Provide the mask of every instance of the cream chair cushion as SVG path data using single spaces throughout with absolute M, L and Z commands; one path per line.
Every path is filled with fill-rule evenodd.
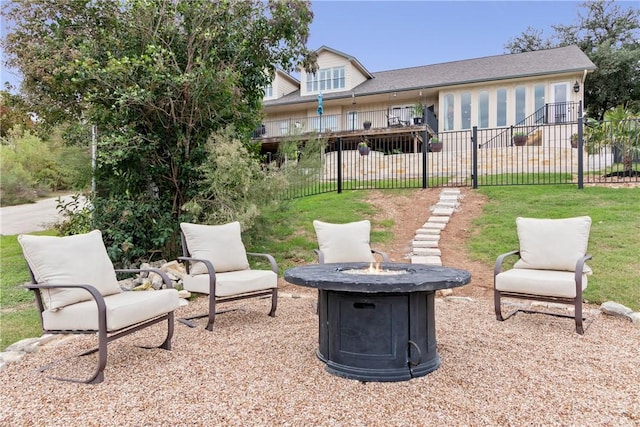
M 495 277 L 495 289 L 502 292 L 513 292 L 555 297 L 576 298 L 576 290 L 575 273 L 567 271 L 527 269 L 514 268 L 509 270 L 502 272 Z M 587 275 L 583 273 L 582 282 L 582 290 L 587 289 Z
M 546 270 L 575 271 L 577 261 L 586 254 L 591 223 L 591 218 L 586 216 L 572 218 L 556 219 L 539 219 L 518 217 L 516 221 L 520 252 L 520 259 L 515 263 L 514 268 Z M 583 272 L 590 274 L 590 270 L 586 265 Z
M 370 232 L 371 226 L 369 220 L 340 224 L 328 223 L 314 220 L 313 224 L 316 232 L 319 248 L 324 253 L 324 263 L 359 262 L 374 262 L 375 258 L 371 252 L 370 241 Z
M 216 273 L 216 297 L 221 297 L 274 288 L 277 288 L 277 274 L 270 270 L 256 270 L 249 269 L 245 270 L 220 273 Z M 210 294 L 209 275 L 188 275 L 183 278 L 184 289 L 194 293 Z
M 115 331 L 165 314 L 179 308 L 179 298 L 177 289 L 163 289 L 152 291 L 131 291 L 114 294 L 105 297 L 107 327 L 107 331 Z M 44 330 L 98 330 L 98 311 L 96 303 L 92 300 L 70 305 L 56 311 L 46 310 L 42 313 Z
M 245 270 L 249 268 L 246 250 L 241 238 L 241 227 L 238 221 L 222 225 L 209 225 L 186 223 L 179 224 L 185 237 L 190 256 L 194 258 L 205 259 L 211 261 L 217 273 L 230 271 Z M 207 269 L 203 263 L 195 263 L 190 270 L 190 275 L 207 274 Z
M 22 247 L 23 253 L 35 277 L 37 283 L 60 285 L 92 285 L 104 296 L 116 294 L 121 292 L 112 263 L 108 256 L 99 230 L 95 230 L 88 233 L 62 237 L 48 236 L 19 235 L 18 240 Z M 85 289 L 60 289 L 43 290 L 43 299 L 48 309 L 53 310 L 83 301 L 91 299 L 90 295 Z

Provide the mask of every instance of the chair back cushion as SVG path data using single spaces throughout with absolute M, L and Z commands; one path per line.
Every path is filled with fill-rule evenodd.
M 325 263 L 364 262 L 374 262 L 375 260 L 370 247 L 370 221 L 366 220 L 355 222 L 340 224 L 333 224 L 314 220 L 313 224 L 316 232 L 319 248 L 323 252 Z
M 586 216 L 572 218 L 556 219 L 539 219 L 517 217 L 516 222 L 520 248 L 520 258 L 513 267 L 518 268 L 548 270 L 575 271 L 577 261 L 586 254 L 591 224 L 591 218 Z
M 88 233 L 62 237 L 48 236 L 19 235 L 18 240 L 21 246 L 25 257 L 37 283 L 64 285 L 92 285 L 104 296 L 121 292 L 112 263 L 109 258 L 99 230 L 95 230 Z M 54 310 L 92 298 L 86 290 L 80 289 L 59 289 L 43 290 L 43 298 L 47 308 Z
M 187 246 L 188 251 L 191 257 L 208 260 L 213 264 L 216 272 L 222 272 L 244 270 L 248 269 L 249 265 L 245 247 L 241 238 L 241 227 L 238 221 L 222 225 L 208 225 L 185 223 L 180 224 Z M 209 273 L 203 263 L 195 263 L 190 270 L 190 274 L 195 275 Z

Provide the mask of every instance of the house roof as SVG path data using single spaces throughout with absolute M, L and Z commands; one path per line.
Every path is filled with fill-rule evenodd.
M 300 85 L 300 81 L 283 70 L 279 68 L 276 68 L 275 71 L 276 74 L 280 75 L 283 79 L 287 80 L 298 87 Z
M 485 82 L 569 72 L 579 72 L 597 69 L 591 60 L 577 46 L 573 45 L 564 47 L 513 54 L 507 54 L 400 69 L 371 73 L 371 78 L 352 89 L 343 91 L 323 94 L 325 100 L 356 96 L 370 95 L 397 91 L 432 88 Z M 278 99 L 263 102 L 265 106 L 271 106 L 316 101 L 317 95 L 300 96 L 300 90 Z M 349 56 L 324 46 L 323 48 L 350 58 Z
M 373 76 L 355 57 L 324 45 L 317 49 L 316 53 L 319 55 L 322 51 L 326 51 L 331 52 L 337 55 L 345 57 L 348 60 L 357 68 L 361 71 L 360 72 L 368 78 L 373 78 Z

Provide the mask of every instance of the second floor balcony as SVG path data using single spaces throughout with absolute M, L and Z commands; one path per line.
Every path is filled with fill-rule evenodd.
M 346 136 L 350 135 L 413 132 L 426 130 L 430 135 L 438 132 L 438 123 L 434 112 L 429 109 L 424 109 L 422 115 L 418 116 L 407 110 L 386 110 L 378 110 L 351 112 L 340 114 L 329 114 L 310 116 L 297 116 L 264 121 L 254 132 L 252 137 L 267 142 L 276 142 L 284 138 L 297 136 L 302 137 L 319 134 L 330 136 Z

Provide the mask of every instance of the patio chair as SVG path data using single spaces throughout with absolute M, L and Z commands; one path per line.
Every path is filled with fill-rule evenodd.
M 389 256 L 384 252 L 375 250 L 370 247 L 370 232 L 371 226 L 369 220 L 339 224 L 330 223 L 314 220 L 313 224 L 316 232 L 319 248 L 314 250 L 318 258 L 319 264 L 330 263 L 361 262 L 375 262 L 380 260 L 383 262 L 389 262 Z
M 388 122 L 388 127 L 400 127 L 409 126 L 410 122 L 405 120 L 401 120 L 401 118 L 395 115 L 387 114 Z
M 24 286 L 34 292 L 43 331 L 54 334 L 97 334 L 98 347 L 80 354 L 83 356 L 98 352 L 97 368 L 88 380 L 52 377 L 64 381 L 95 384 L 104 381 L 104 371 L 107 361 L 107 344 L 114 340 L 160 322 L 167 322 L 167 335 L 159 348 L 170 350 L 174 326 L 174 311 L 179 305 L 178 293 L 172 286 L 170 279 L 158 269 L 137 269 L 115 270 L 108 256 L 99 229 L 89 233 L 63 237 L 20 235 L 18 239 L 27 262 L 32 283 Z M 132 273 L 151 270 L 163 278 L 166 289 L 142 292 L 121 292 L 116 274 L 121 272 Z M 39 369 L 43 372 L 59 363 L 57 362 Z
M 517 218 L 516 222 L 519 241 L 519 249 L 501 255 L 497 258 L 494 269 L 494 306 L 497 320 L 504 320 L 519 312 L 548 314 L 561 317 L 575 318 L 576 333 L 584 334 L 582 308 L 582 293 L 587 287 L 587 276 L 592 273 L 591 269 L 584 263 L 593 256 L 586 254 L 592 218 L 585 216 L 572 218 L 553 219 Z M 501 298 L 511 298 L 535 300 L 574 305 L 574 316 L 569 315 L 521 309 L 517 309 L 506 317 L 501 316 Z M 519 256 L 512 268 L 502 271 L 505 257 Z
M 185 262 L 187 275 L 183 279 L 184 288 L 191 292 L 209 295 L 208 313 L 180 319 L 179 321 L 191 327 L 196 327 L 191 320 L 208 317 L 206 329 L 212 331 L 216 313 L 216 304 L 231 301 L 249 298 L 271 297 L 271 308 L 268 316 L 275 317 L 278 293 L 277 280 L 278 267 L 273 255 L 262 253 L 246 252 L 241 236 L 241 229 L 239 221 L 222 225 L 207 225 L 187 223 L 180 223 L 183 256 L 178 259 Z M 251 269 L 248 260 L 248 256 L 265 258 L 271 266 L 271 270 Z

